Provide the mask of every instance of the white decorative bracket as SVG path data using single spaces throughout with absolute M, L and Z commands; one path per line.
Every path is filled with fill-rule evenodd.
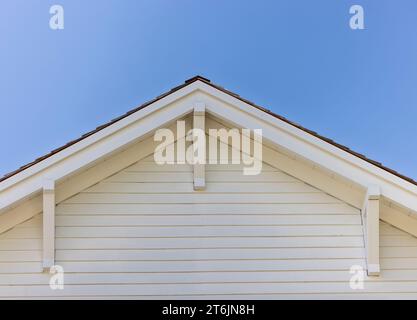
M 43 187 L 43 266 L 44 270 L 49 268 L 55 264 L 55 182 L 52 180 L 45 180 Z
M 193 128 L 199 130 L 202 136 L 203 134 L 205 142 L 205 104 L 202 102 L 197 102 L 194 108 L 193 119 Z M 205 163 L 195 162 L 193 166 L 194 176 L 194 190 L 205 190 Z M 204 150 L 199 150 L 204 152 L 204 162 L 205 160 L 205 147 Z
M 362 216 L 364 231 L 365 241 L 365 245 L 367 268 L 367 272 L 369 276 L 377 276 L 380 274 L 379 239 L 379 228 L 380 206 L 380 200 L 381 194 L 379 186 L 369 186 L 366 194 L 362 211 Z

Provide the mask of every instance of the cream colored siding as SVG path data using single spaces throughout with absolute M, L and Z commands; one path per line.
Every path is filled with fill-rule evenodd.
M 22 297 L 159 298 L 351 298 L 357 295 L 364 298 L 417 298 L 417 239 L 381 222 L 381 277 L 366 279 L 364 290 L 352 291 L 349 286 L 351 265 L 365 266 L 361 218 L 358 210 L 264 163 L 262 175 L 244 176 L 240 165 L 206 166 L 207 190 L 197 192 L 193 190 L 191 165 L 157 166 L 150 157 L 141 161 L 58 205 L 56 220 L 56 262 L 65 269 L 65 289 L 53 291 L 48 287 L 49 275 L 41 272 L 42 220 L 41 214 L 0 235 L 0 298 Z

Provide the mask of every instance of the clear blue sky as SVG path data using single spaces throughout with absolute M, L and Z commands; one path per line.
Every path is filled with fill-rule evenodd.
M 0 105 L 1 116 L 0 137 L 0 173 L 4 174 L 40 156 L 195 75 L 200 74 L 251 100 L 403 173 L 417 179 L 417 0 L 351 0 L 256 1 L 234 0 L 55 0 L 1 0 L 0 5 Z M 352 31 L 349 27 L 349 7 L 354 4 L 363 5 L 365 12 L 365 30 Z M 49 7 L 54 4 L 63 5 L 65 12 L 65 30 L 54 31 L 49 28 Z

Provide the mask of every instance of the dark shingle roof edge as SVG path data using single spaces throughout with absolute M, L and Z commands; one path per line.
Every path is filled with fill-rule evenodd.
M 196 81 L 201 81 L 206 84 L 238 99 L 278 119 L 287 123 L 324 141 L 363 160 L 384 170 L 402 179 L 415 185 L 417 185 L 417 181 L 381 164 L 381 163 L 371 159 L 362 154 L 354 151 L 347 147 L 332 140 L 289 120 L 275 113 L 248 100 L 243 98 L 239 95 L 211 82 L 210 80 L 204 77 L 197 75 L 187 80 L 182 84 L 137 107 L 114 119 L 79 137 L 52 151 L 45 155 L 40 157 L 16 170 L 6 174 L 0 178 L 0 182 L 1 182 L 21 172 L 50 157 L 71 146 L 84 139 L 140 110 L 161 99 L 183 88 Z

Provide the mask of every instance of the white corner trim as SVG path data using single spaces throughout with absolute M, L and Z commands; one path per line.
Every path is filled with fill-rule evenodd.
M 364 230 L 365 250 L 368 274 L 370 276 L 379 276 L 380 254 L 380 246 L 379 241 L 380 233 L 379 229 L 380 211 L 381 206 L 380 199 L 380 190 L 378 186 L 373 185 L 368 187 L 368 190 L 365 198 L 364 205 L 362 212 L 363 224 Z
M 199 130 L 204 136 L 203 138 L 205 139 L 205 102 L 197 101 L 194 108 L 193 119 L 193 129 Z M 193 172 L 194 176 L 194 190 L 201 190 L 205 189 L 205 163 L 200 163 L 194 158 Z M 203 151 L 204 153 L 204 161 L 206 157 L 205 152 L 205 147 Z
M 55 257 L 55 182 L 51 180 L 44 180 L 43 199 L 43 264 L 43 268 L 49 268 L 54 265 Z

